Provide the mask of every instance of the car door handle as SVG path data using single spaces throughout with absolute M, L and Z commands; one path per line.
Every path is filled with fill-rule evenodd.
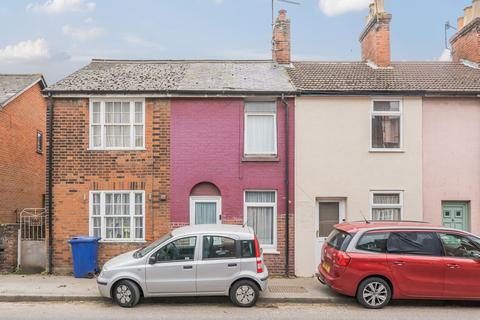
M 394 261 L 393 264 L 397 266 L 401 266 L 405 265 L 405 262 L 403 261 Z
M 227 265 L 229 266 L 227 267 L 237 267 L 237 263 L 231 263 Z
M 460 266 L 457 264 L 447 264 L 447 267 L 450 269 L 458 269 Z
M 193 266 L 189 265 L 191 266 L 183 266 L 183 269 L 188 269 L 186 270 L 190 269 L 193 269 Z

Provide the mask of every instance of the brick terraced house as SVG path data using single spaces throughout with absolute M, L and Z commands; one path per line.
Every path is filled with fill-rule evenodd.
M 43 208 L 45 191 L 45 141 L 44 136 L 46 128 L 46 103 L 41 91 L 47 86 L 41 74 L 26 74 L 22 75 L 6 74 L 0 74 L 0 203 L 0 271 L 14 271 L 17 261 L 17 234 L 18 226 L 17 221 L 19 213 L 25 208 Z

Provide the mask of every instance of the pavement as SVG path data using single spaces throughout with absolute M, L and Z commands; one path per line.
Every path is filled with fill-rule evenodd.
M 0 275 L 0 302 L 24 302 L 47 301 L 61 301 L 65 302 L 84 301 L 96 301 L 104 299 L 99 294 L 95 279 L 77 279 L 71 276 L 27 275 Z M 267 290 L 260 295 L 259 303 L 342 303 L 354 301 L 353 299 L 337 294 L 327 287 L 319 283 L 316 278 L 271 278 Z

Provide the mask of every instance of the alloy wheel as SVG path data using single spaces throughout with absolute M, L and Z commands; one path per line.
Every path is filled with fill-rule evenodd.
M 377 307 L 383 304 L 384 304 L 388 297 L 388 291 L 384 284 L 383 284 L 379 282 L 372 282 L 365 286 L 365 287 L 362 293 L 363 298 L 365 302 L 369 305 L 373 307 Z

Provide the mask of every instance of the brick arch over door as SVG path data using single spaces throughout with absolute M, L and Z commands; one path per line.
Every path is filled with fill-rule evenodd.
M 214 184 L 210 182 L 202 182 L 197 184 L 191 189 L 190 196 L 221 196 L 221 193 L 218 187 Z

